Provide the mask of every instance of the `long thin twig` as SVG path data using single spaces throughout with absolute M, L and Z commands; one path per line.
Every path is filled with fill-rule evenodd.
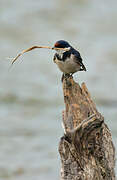
M 24 50 L 20 53 L 14 58 L 13 58 L 12 62 L 12 66 L 16 60 L 22 55 L 25 53 L 37 48 L 44 48 L 54 50 L 62 50 L 67 51 L 70 49 L 68 48 L 58 48 L 52 47 L 54 48 L 47 46 L 33 46 L 29 48 Z

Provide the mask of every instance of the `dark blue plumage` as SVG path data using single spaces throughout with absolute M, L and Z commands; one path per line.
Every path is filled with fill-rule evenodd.
M 55 47 L 61 48 L 65 48 L 66 46 L 66 48 L 71 46 L 68 42 L 63 40 L 60 40 L 56 42 L 54 46 Z

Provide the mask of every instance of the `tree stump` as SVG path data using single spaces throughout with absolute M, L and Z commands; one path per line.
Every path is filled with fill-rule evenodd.
M 80 87 L 78 83 L 74 82 L 73 77 L 63 78 L 63 89 L 65 106 L 65 110 L 63 113 L 63 117 L 64 135 L 61 139 L 59 145 L 59 151 L 61 158 L 62 167 L 61 168 L 61 180 L 115 180 L 115 174 L 114 170 L 115 164 L 115 152 L 110 131 L 107 126 L 104 122 L 103 116 L 98 112 L 94 103 L 91 99 L 90 95 L 84 82 Z

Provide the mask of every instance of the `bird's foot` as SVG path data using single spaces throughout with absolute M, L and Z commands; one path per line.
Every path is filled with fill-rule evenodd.
M 64 78 L 67 79 L 73 76 L 71 75 L 73 74 L 65 74 L 63 73 L 61 80 L 63 83 Z

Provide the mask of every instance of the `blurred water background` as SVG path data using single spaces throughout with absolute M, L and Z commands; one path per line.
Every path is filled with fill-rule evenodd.
M 117 0 L 71 0 L 22 0 L 18 1 L 14 0 L 0 0 L 0 180 L 54 180 L 58 180 L 60 176 L 60 159 L 58 151 L 58 142 L 63 133 L 61 125 L 61 113 L 64 108 L 63 96 L 62 91 L 62 86 L 60 81 L 61 73 L 53 62 L 53 58 L 54 52 L 50 50 L 40 49 L 28 53 L 21 57 L 9 71 L 10 61 L 6 57 L 13 57 L 22 50 L 34 45 L 44 45 L 53 46 L 56 40 L 64 39 L 70 42 L 75 48 L 79 49 L 88 71 L 84 72 L 76 73 L 74 77 L 77 82 L 86 82 L 88 88 L 99 110 L 104 115 L 105 120 L 111 131 L 114 144 L 117 150 L 117 63 Z

